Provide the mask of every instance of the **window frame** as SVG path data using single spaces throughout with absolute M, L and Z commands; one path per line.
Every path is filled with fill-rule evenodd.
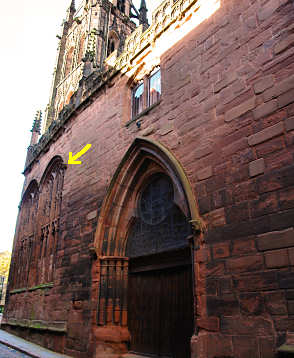
M 161 87 L 161 70 L 160 66 L 157 66 L 150 72 L 148 76 L 146 76 L 135 84 L 132 88 L 131 91 L 131 119 L 127 124 L 127 125 L 136 120 L 145 114 L 160 103 L 162 94 Z M 160 73 L 160 95 L 158 100 L 151 104 L 150 99 L 151 101 L 150 90 L 151 80 L 153 76 L 154 76 L 159 73 Z M 142 84 L 144 85 L 143 92 L 143 108 L 140 112 L 136 113 L 135 112 L 135 93 L 137 90 Z
M 148 93 L 147 91 L 148 96 L 148 100 L 147 102 L 148 106 L 147 108 L 157 104 L 159 101 L 160 103 L 161 95 L 161 71 L 160 67 L 156 67 L 150 74 L 148 77 Z M 160 74 L 160 95 L 158 100 L 153 103 L 150 102 L 151 98 L 150 93 L 151 95 L 151 81 L 152 77 L 153 77 L 158 74 L 159 72 Z
M 131 103 L 132 107 L 132 119 L 135 118 L 136 118 L 141 115 L 141 114 L 145 109 L 145 99 L 146 95 L 145 86 L 145 82 L 146 81 L 142 80 L 138 82 L 135 87 L 132 88 L 132 99 Z M 137 90 L 138 90 L 140 86 L 142 86 L 143 84 L 143 94 L 142 92 L 143 99 L 143 103 L 142 110 L 139 112 L 135 114 L 135 94 Z

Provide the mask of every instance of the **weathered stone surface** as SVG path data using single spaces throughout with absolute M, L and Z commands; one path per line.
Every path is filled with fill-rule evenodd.
M 276 268 L 288 266 L 289 264 L 288 250 L 286 249 L 282 250 L 276 250 L 268 252 L 265 255 L 265 261 L 266 267 L 271 268 Z
M 258 175 L 264 173 L 265 167 L 264 159 L 262 158 L 261 158 L 249 163 L 249 173 L 251 177 L 257 176 Z
M 249 111 L 255 108 L 255 97 L 253 97 L 243 103 L 233 108 L 227 112 L 225 114 L 225 121 L 228 122 L 232 121 L 232 120 L 237 118 Z
M 259 94 L 263 92 L 267 89 L 273 86 L 274 82 L 272 74 L 261 79 L 257 82 L 254 85 L 254 90 L 256 94 Z
M 236 258 L 228 259 L 226 264 L 227 266 L 228 271 L 233 274 L 244 272 L 253 271 L 260 271 L 263 267 L 263 259 L 262 255 L 251 255 L 249 256 L 245 256 L 240 258 Z
M 294 44 L 294 34 L 291 34 L 286 38 L 277 43 L 274 47 L 274 52 L 276 55 L 286 50 L 286 49 Z
M 197 326 L 208 331 L 219 331 L 219 318 L 217 317 L 202 317 L 197 319 Z
M 245 293 L 240 295 L 239 299 L 240 303 L 240 309 L 242 314 L 249 315 L 260 315 L 264 310 L 264 300 L 261 294 L 259 293 Z
M 257 120 L 272 113 L 277 110 L 278 106 L 278 104 L 276 100 L 271 100 L 273 101 L 267 102 L 259 106 L 254 109 L 253 113 L 255 120 Z
M 276 249 L 287 247 L 290 247 L 294 245 L 294 232 L 293 228 L 291 228 L 281 231 L 269 232 L 258 236 L 257 241 L 257 245 L 258 249 L 262 251 Z
M 284 126 L 282 122 L 281 122 L 277 124 L 276 124 L 261 131 L 248 137 L 248 144 L 251 146 L 261 143 L 274 137 L 282 134 L 284 129 Z
M 291 118 L 287 118 L 285 121 L 285 126 L 287 131 L 289 131 L 294 130 L 294 117 L 289 117 Z
M 272 327 L 271 321 L 262 317 L 251 317 L 248 321 L 247 317 L 238 316 L 236 317 L 224 317 L 221 321 L 221 332 L 225 334 L 233 335 L 248 336 L 252 336 L 254 331 L 254 336 L 271 336 L 273 328 Z
M 289 330 L 294 330 L 293 311 L 294 292 L 293 273 L 294 260 L 293 237 L 294 199 L 293 133 L 294 97 L 292 2 L 288 0 L 236 1 L 222 1 L 212 16 L 198 24 L 202 2 L 171 2 L 167 20 L 163 17 L 164 5 L 157 9 L 158 28 L 151 27 L 146 34 L 139 32 L 130 39 L 128 57 L 122 57 L 118 67 L 102 74 L 97 69 L 91 74 L 90 63 L 77 93 L 73 94 L 70 101 L 40 140 L 29 152 L 29 162 L 25 171 L 24 194 L 38 193 L 28 190 L 34 182 L 41 188 L 51 160 L 60 153 L 77 152 L 87 143 L 93 144 L 80 166 L 66 166 L 62 193 L 56 196 L 62 199 L 60 222 L 49 234 L 57 237 L 56 245 L 47 249 L 57 254 L 41 264 L 39 259 L 33 262 L 28 284 L 23 281 L 10 293 L 6 316 L 12 319 L 10 329 L 45 346 L 56 346 L 57 350 L 78 358 L 117 358 L 128 349 L 130 336 L 127 327 L 127 310 L 119 311 L 119 299 L 113 299 L 118 286 L 109 284 L 114 263 L 123 258 L 129 230 L 140 214 L 137 205 L 142 188 L 149 182 L 149 174 L 163 172 L 170 177 L 175 189 L 174 200 L 178 209 L 184 212 L 188 219 L 200 216 L 203 231 L 187 241 L 194 243 L 193 269 L 195 286 L 193 303 L 196 310 L 197 335 L 192 338 L 192 357 L 207 358 L 233 357 L 238 358 L 273 358 L 278 344 Z M 151 108 L 146 108 L 138 124 L 132 120 L 131 89 L 142 79 L 147 87 L 150 71 L 160 64 L 161 68 L 161 101 Z M 46 322 L 54 322 L 58 331 L 66 321 L 66 333 L 45 329 Z M 36 229 L 36 258 L 40 255 L 43 236 Z M 145 141 L 134 159 L 134 142 Z M 41 329 L 29 329 L 23 325 L 33 321 Z M 123 291 L 127 292 L 128 275 L 125 271 Z M 44 280 L 48 272 L 55 272 L 52 281 Z M 182 37 L 177 43 L 171 45 L 174 35 Z M 99 263 L 110 260 L 107 269 Z M 164 21 L 171 21 L 175 22 L 163 28 Z M 102 292 L 108 284 L 108 295 Z M 45 234 L 44 221 L 39 221 Z M 122 167 L 127 169 L 120 177 Z M 106 231 L 100 232 L 103 223 Z M 31 236 L 28 230 L 23 237 Z M 146 92 L 144 107 L 148 101 Z M 105 202 L 107 192 L 109 201 Z
M 203 180 L 207 179 L 212 176 L 213 172 L 212 174 L 212 167 L 210 166 L 208 167 L 207 167 L 198 171 L 197 174 L 198 180 Z

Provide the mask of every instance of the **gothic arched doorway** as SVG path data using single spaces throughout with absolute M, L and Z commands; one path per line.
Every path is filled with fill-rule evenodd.
M 128 326 L 131 336 L 130 351 L 163 357 L 184 358 L 190 358 L 190 341 L 193 331 L 193 304 L 191 268 L 192 264 L 190 250 L 187 239 L 191 234 L 191 227 L 187 218 L 175 202 L 175 192 L 172 181 L 165 174 L 159 173 L 146 178 L 146 184 L 141 189 L 137 198 L 136 213 L 136 218 L 133 223 L 127 240 L 126 255 L 129 259 L 128 294 Z
M 152 357 L 190 358 L 190 340 L 193 333 L 195 298 L 193 294 L 193 261 L 189 239 L 192 233 L 191 222 L 199 222 L 195 203 L 191 188 L 182 168 L 168 150 L 158 143 L 143 139 L 136 139 L 124 157 L 112 180 L 100 213 L 95 240 L 95 246 L 98 258 L 99 284 L 99 300 L 97 313 L 97 323 L 100 328 L 96 331 L 103 336 L 102 330 L 117 326 L 118 336 L 128 337 L 130 350 Z

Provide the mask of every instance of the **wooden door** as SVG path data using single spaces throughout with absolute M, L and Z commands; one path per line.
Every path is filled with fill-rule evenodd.
M 159 257 L 152 257 L 149 262 L 145 257 L 145 263 L 137 265 L 131 261 L 130 265 L 128 299 L 128 325 L 131 335 L 131 351 L 146 354 L 152 357 L 190 358 L 190 341 L 193 331 L 193 310 L 192 287 L 191 266 L 190 262 L 169 262 L 160 255 Z

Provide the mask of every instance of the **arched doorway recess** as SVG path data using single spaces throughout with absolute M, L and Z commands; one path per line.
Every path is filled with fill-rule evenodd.
M 190 358 L 190 340 L 193 333 L 194 302 L 193 287 L 193 261 L 189 240 L 200 222 L 192 190 L 182 167 L 172 154 L 163 146 L 155 141 L 137 138 L 127 152 L 113 177 L 100 213 L 95 240 L 95 248 L 98 256 L 99 280 L 99 300 L 97 312 L 97 324 L 101 327 L 116 327 L 125 328 L 130 334 L 129 347 L 131 351 L 157 357 Z

